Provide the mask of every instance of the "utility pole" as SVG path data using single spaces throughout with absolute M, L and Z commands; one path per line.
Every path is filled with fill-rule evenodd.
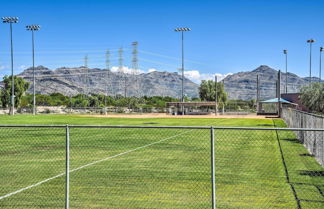
M 278 103 L 278 116 L 280 119 L 281 115 L 281 72 L 279 69 L 278 74 L 277 87 Z
M 285 62 L 286 76 L 285 92 L 287 95 L 288 91 L 288 73 L 287 68 L 288 70 L 287 65 L 287 60 L 288 62 L 287 57 L 288 51 L 287 50 L 283 50 L 283 52 L 285 55 Z
M 322 52 L 324 51 L 324 47 L 320 47 L 320 62 L 319 77 L 319 81 L 321 84 L 322 80 Z
M 311 86 L 312 80 L 312 44 L 316 41 L 312 39 L 310 39 L 306 41 L 308 42 L 306 43 L 309 43 L 310 50 L 310 54 L 309 67 L 309 77 L 310 81 L 309 82 Z
M 182 73 L 182 80 L 181 87 L 182 85 L 181 96 L 181 101 L 183 104 L 184 100 L 184 32 L 187 31 L 191 31 L 191 29 L 189 28 L 177 28 L 176 27 L 175 32 L 181 32 L 181 42 L 182 48 L 181 46 L 182 50 L 182 69 L 181 67 Z M 182 115 L 184 115 L 184 107 L 182 103 L 181 107 L 182 111 Z
M 260 79 L 258 74 L 257 76 L 257 100 L 256 98 L 257 106 L 257 113 L 260 112 Z
M 32 32 L 32 59 L 33 75 L 33 115 L 36 115 L 36 85 L 35 68 L 35 63 L 34 48 L 34 31 L 38 31 L 40 28 L 40 26 L 38 25 L 27 25 L 25 29 Z
M 3 17 L 1 18 L 4 24 L 5 23 L 9 23 L 10 25 L 10 36 L 11 54 L 11 77 L 12 81 L 11 96 L 11 103 L 10 114 L 13 115 L 14 115 L 15 104 L 15 100 L 14 87 L 15 87 L 14 82 L 14 76 L 13 67 L 14 63 L 13 54 L 13 45 L 12 28 L 12 24 L 14 23 L 18 23 L 18 17 Z
M 218 92 L 217 86 L 218 80 L 217 79 L 217 75 L 215 75 L 215 115 L 217 116 L 218 105 L 218 101 L 217 96 L 218 98 L 218 93 L 217 90 Z

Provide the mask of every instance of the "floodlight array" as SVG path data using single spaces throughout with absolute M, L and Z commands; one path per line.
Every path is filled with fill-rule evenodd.
M 40 29 L 40 27 L 42 26 L 38 25 L 27 25 L 26 28 L 26 30 L 35 31 L 41 30 Z
M 184 28 L 176 28 L 175 30 L 176 32 L 185 31 L 191 31 L 191 29 L 186 27 Z
M 3 17 L 1 18 L 3 22 L 4 23 L 18 23 L 19 18 L 17 17 Z
M 316 41 L 314 39 L 311 39 L 307 40 L 307 43 L 314 43 Z

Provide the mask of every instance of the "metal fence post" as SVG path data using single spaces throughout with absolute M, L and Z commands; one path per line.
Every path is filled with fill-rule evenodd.
M 70 145 L 69 147 L 70 140 L 69 127 L 70 126 L 66 125 L 66 180 L 65 178 L 66 182 L 64 183 L 66 183 L 65 200 L 65 208 L 68 209 L 69 209 L 69 169 L 70 161 L 69 157 Z
M 216 209 L 216 195 L 215 178 L 215 150 L 214 133 L 214 129 L 212 126 L 210 130 L 211 132 L 211 174 L 212 190 L 212 209 Z

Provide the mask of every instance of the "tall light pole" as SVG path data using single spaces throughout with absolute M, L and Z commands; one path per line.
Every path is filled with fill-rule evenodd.
M 320 66 L 319 71 L 319 81 L 321 84 L 322 80 L 322 52 L 324 51 L 324 47 L 320 47 L 320 64 L 319 68 Z
M 10 37 L 11 43 L 10 41 L 11 47 L 11 72 L 12 82 L 11 103 L 11 107 L 10 114 L 13 115 L 14 115 L 14 103 L 15 99 L 14 90 L 14 81 L 13 64 L 13 46 L 12 29 L 12 24 L 14 23 L 18 23 L 18 17 L 3 17 L 1 18 L 4 24 L 5 23 L 9 23 L 10 25 Z
M 218 81 L 217 76 L 216 74 L 215 77 L 215 115 L 217 115 L 218 106 L 218 102 L 217 97 L 218 97 L 217 90 L 218 92 L 217 85 Z
M 311 72 L 312 64 L 312 45 L 315 41 L 316 40 L 310 39 L 306 41 L 308 42 L 306 43 L 309 43 L 310 49 L 310 58 L 309 69 L 310 85 L 312 81 L 312 70 Z
M 181 67 L 182 73 L 182 82 L 181 86 L 182 84 L 181 97 L 181 102 L 184 102 L 184 32 L 187 31 L 191 31 L 191 29 L 189 28 L 177 28 L 176 27 L 175 32 L 181 32 L 181 36 L 182 50 L 182 69 Z M 182 103 L 182 115 L 184 115 L 184 108 Z
M 33 115 L 37 114 L 36 113 L 36 98 L 35 93 L 36 95 L 36 89 L 35 84 L 36 86 L 35 71 L 35 62 L 34 57 L 35 59 L 34 52 L 34 31 L 38 31 L 40 28 L 40 26 L 38 25 L 27 25 L 26 27 L 26 31 L 27 30 L 32 32 L 32 58 L 33 74 Z
M 285 71 L 286 75 L 285 90 L 286 95 L 288 92 L 288 77 L 287 64 L 287 60 L 288 62 L 287 57 L 288 52 L 285 48 L 285 50 L 283 50 L 283 52 L 285 55 L 285 67 L 286 73 Z

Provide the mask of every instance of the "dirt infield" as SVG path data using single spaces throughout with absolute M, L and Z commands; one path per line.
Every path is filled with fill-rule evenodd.
M 86 117 L 115 118 L 178 118 L 176 119 L 183 118 L 193 118 L 191 119 L 198 118 L 227 118 L 231 119 L 236 118 L 258 119 L 271 119 L 274 117 L 262 116 L 254 114 L 242 115 L 211 115 L 171 115 L 163 113 L 150 113 L 148 114 L 117 114 L 97 115 L 83 115 Z

